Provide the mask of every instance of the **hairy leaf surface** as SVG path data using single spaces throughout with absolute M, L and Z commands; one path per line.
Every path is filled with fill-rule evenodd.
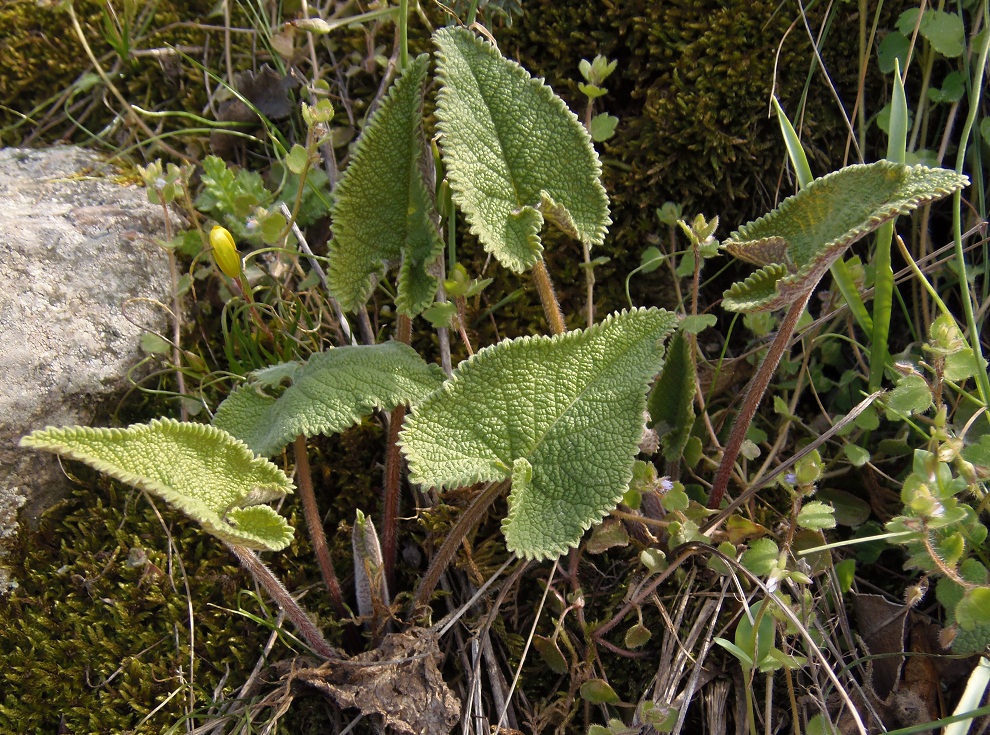
M 543 251 L 539 235 L 545 217 L 572 236 L 589 245 L 601 244 L 609 223 L 607 195 L 600 182 L 601 166 L 589 135 L 577 118 L 542 80 L 532 78 L 521 66 L 501 56 L 497 49 L 465 28 L 445 28 L 436 33 L 440 87 L 437 112 L 441 132 L 440 145 L 454 198 L 487 251 L 493 253 L 505 267 L 521 273 L 533 265 Z
M 764 267 L 757 280 L 735 283 L 724 295 L 723 307 L 735 311 L 775 310 L 788 305 L 817 284 L 829 267 L 851 244 L 893 218 L 962 188 L 968 184 L 968 179 L 949 170 L 899 164 L 882 160 L 872 164 L 850 166 L 815 180 L 795 195 L 784 200 L 777 209 L 737 230 L 722 244 L 723 249 L 742 260 Z M 767 277 L 775 275 L 785 269 L 771 289 Z
M 432 272 L 443 246 L 431 215 L 433 206 L 422 171 L 424 143 L 422 127 L 424 90 L 430 57 L 424 53 L 412 61 L 403 72 L 368 123 L 336 191 L 336 200 L 332 211 L 334 235 L 330 250 L 329 286 L 343 308 L 353 310 L 363 305 L 372 293 L 378 276 L 389 264 L 400 263 L 396 306 L 401 313 L 414 317 L 432 303 L 438 284 L 438 273 Z
M 157 495 L 198 522 L 209 532 L 229 542 L 255 549 L 281 550 L 291 542 L 294 529 L 271 508 L 260 504 L 292 492 L 293 485 L 283 472 L 269 461 L 255 456 L 246 445 L 229 434 L 213 426 L 160 419 L 147 424 L 136 424 L 125 429 L 79 427 L 49 428 L 33 432 L 20 441 L 21 446 L 43 449 L 80 461 L 119 480 Z
M 415 403 L 440 386 L 443 381 L 443 372 L 438 366 L 427 364 L 410 346 L 393 341 L 383 344 L 341 347 L 312 355 L 306 364 L 285 373 L 291 375 L 292 385 L 278 398 L 262 392 L 263 384 L 252 383 L 239 387 L 220 405 L 214 418 L 214 424 L 242 440 L 259 455 L 271 457 L 299 435 L 330 434 L 348 429 L 377 408 L 390 410 L 401 404 Z
M 579 542 L 582 533 L 615 507 L 632 477 L 633 463 L 643 431 L 648 383 L 663 365 L 663 340 L 676 326 L 676 316 L 660 309 L 641 309 L 612 315 L 597 326 L 552 337 L 527 337 L 505 341 L 484 349 L 459 365 L 445 385 L 412 409 L 400 438 L 413 481 L 422 485 L 451 488 L 483 481 L 512 480 L 508 517 L 502 523 L 509 549 L 525 557 L 554 558 Z

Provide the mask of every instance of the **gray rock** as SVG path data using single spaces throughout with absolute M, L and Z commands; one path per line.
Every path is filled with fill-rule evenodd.
M 43 150 L 0 149 L 0 372 L 0 556 L 16 530 L 18 517 L 31 522 L 47 507 L 64 496 L 69 484 L 54 455 L 18 448 L 17 441 L 36 428 L 103 421 L 130 386 L 128 372 L 142 359 L 138 341 L 144 328 L 167 334 L 167 312 L 139 298 L 171 303 L 167 253 L 150 239 L 163 236 L 163 210 L 148 203 L 144 189 L 115 182 L 115 172 L 95 154 L 80 148 L 66 147 Z M 0 592 L 7 587 L 0 557 Z

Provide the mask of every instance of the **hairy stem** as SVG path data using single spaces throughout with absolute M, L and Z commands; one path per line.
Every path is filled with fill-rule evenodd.
M 532 268 L 532 272 L 543 307 L 553 334 L 560 334 L 566 331 L 566 325 L 548 272 L 544 261 L 541 257 Z
M 480 520 L 500 494 L 508 487 L 509 481 L 505 480 L 500 482 L 492 483 L 482 489 L 480 493 L 471 503 L 452 528 L 434 558 L 421 582 L 413 604 L 413 614 L 427 606 L 433 591 L 439 582 L 441 576 L 453 559 L 457 549 L 470 531 Z
M 388 588 L 394 590 L 394 571 L 397 555 L 398 522 L 401 479 L 402 459 L 398 443 L 398 438 L 405 415 L 405 404 L 400 404 L 393 409 L 390 416 L 385 467 L 384 500 L 382 531 L 382 550 L 384 577 Z M 398 317 L 396 340 L 408 345 L 411 339 L 411 318 L 400 313 Z
M 333 567 L 322 522 L 316 502 L 310 467 L 307 454 L 306 439 L 305 435 L 300 435 L 295 439 L 294 446 L 299 489 L 311 541 L 321 572 L 334 604 L 335 609 L 343 619 L 349 616 L 343 601 L 341 589 Z
M 228 547 L 238 559 L 244 568 L 248 570 L 257 583 L 265 589 L 284 613 L 295 625 L 302 636 L 316 653 L 328 659 L 339 658 L 339 654 L 331 647 L 306 612 L 290 594 L 281 582 L 253 551 L 242 546 L 225 542 Z
M 719 508 L 747 432 L 758 407 L 782 358 L 801 315 L 810 298 L 813 288 L 811 288 L 790 307 L 781 324 L 776 336 L 763 360 L 748 386 L 728 440 L 723 450 L 722 458 L 711 491 L 708 508 L 713 509 Z

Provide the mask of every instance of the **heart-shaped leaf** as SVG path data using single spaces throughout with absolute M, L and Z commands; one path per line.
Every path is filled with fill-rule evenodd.
M 400 437 L 414 483 L 447 488 L 512 478 L 512 490 L 503 529 L 509 549 L 528 558 L 552 558 L 578 543 L 583 532 L 615 507 L 632 477 L 633 463 L 643 431 L 648 383 L 663 365 L 663 340 L 676 326 L 676 316 L 661 309 L 641 309 L 612 315 L 597 326 L 552 337 L 529 337 L 505 341 L 484 349 L 460 365 L 444 386 L 413 408 Z
M 417 402 L 443 383 L 443 372 L 438 366 L 427 364 L 409 345 L 392 341 L 377 345 L 348 346 L 313 354 L 304 366 L 279 372 L 280 377 L 291 376 L 293 383 L 278 399 L 261 391 L 265 383 L 250 383 L 235 390 L 219 407 L 214 418 L 214 424 L 242 440 L 259 455 L 272 456 L 300 435 L 332 434 L 347 429 L 378 408 L 390 411 L 398 405 Z M 272 373 L 270 368 L 263 377 Z
M 43 449 L 80 461 L 117 479 L 157 495 L 198 522 L 209 532 L 231 543 L 255 549 L 282 550 L 292 541 L 293 528 L 271 508 L 260 504 L 292 492 L 293 485 L 283 472 L 268 460 L 256 457 L 246 445 L 226 432 L 213 426 L 162 419 L 124 429 L 79 427 L 49 428 L 33 432 L 20 441 L 21 446 Z
M 813 181 L 794 196 L 785 199 L 777 209 L 733 232 L 721 246 L 730 254 L 763 268 L 745 281 L 734 284 L 724 295 L 723 306 L 732 311 L 767 311 L 787 306 L 815 287 L 828 268 L 851 244 L 893 218 L 962 188 L 968 184 L 967 178 L 949 170 L 899 164 L 882 160 L 872 164 L 850 166 Z
M 540 80 L 532 78 L 521 66 L 501 56 L 496 48 L 466 29 L 453 27 L 436 32 L 440 86 L 437 111 L 441 136 L 439 141 L 455 202 L 465 213 L 472 231 L 505 267 L 521 273 L 534 264 L 542 251 L 539 235 L 545 216 L 567 233 L 589 245 L 601 244 L 608 224 L 608 198 L 600 182 L 601 166 L 587 131 L 559 97 Z

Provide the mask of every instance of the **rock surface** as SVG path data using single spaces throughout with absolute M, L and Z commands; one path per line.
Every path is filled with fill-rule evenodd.
M 16 444 L 23 434 L 49 425 L 90 424 L 105 419 L 131 385 L 127 373 L 142 360 L 138 341 L 144 328 L 166 334 L 168 321 L 165 310 L 139 298 L 171 303 L 167 253 L 151 239 L 163 235 L 163 210 L 147 202 L 144 189 L 115 182 L 115 171 L 92 152 L 71 147 L 44 150 L 0 149 L 0 322 L 0 458 L 0 593 L 9 585 L 2 567 L 3 544 L 11 541 L 19 521 L 31 521 L 65 494 L 69 485 L 54 455 L 20 449 Z

